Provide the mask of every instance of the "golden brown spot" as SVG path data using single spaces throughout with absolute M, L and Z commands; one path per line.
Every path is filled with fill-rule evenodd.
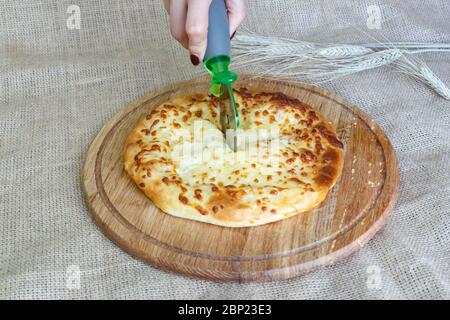
M 163 183 L 168 184 L 169 182 L 169 178 L 167 177 L 163 177 L 162 180 Z
M 231 198 L 235 200 L 239 200 L 243 198 L 245 196 L 246 192 L 244 190 L 240 189 L 227 189 L 226 192 Z
M 290 180 L 288 181 L 290 181 L 300 184 L 304 184 L 304 182 L 303 182 L 297 178 L 293 177 L 288 179 Z
M 240 95 L 241 95 L 244 100 L 248 100 L 252 98 L 253 97 L 252 95 L 247 88 L 243 87 L 243 88 L 238 89 L 240 90 L 234 90 Z
M 196 207 L 195 205 L 195 209 L 198 211 L 199 211 L 200 214 L 204 215 L 208 215 L 208 211 L 206 210 L 202 207 L 197 205 Z
M 337 171 L 335 167 L 331 165 L 321 168 L 319 173 L 314 179 L 315 182 L 319 185 L 327 186 L 331 186 L 337 174 Z
M 315 152 L 317 155 L 321 155 L 320 154 L 324 149 L 320 142 L 316 142 L 315 148 Z
M 304 163 L 308 163 L 309 161 L 306 156 L 305 154 L 301 154 L 300 157 L 302 162 Z
M 319 119 L 317 115 L 314 111 L 309 111 L 308 113 L 308 117 L 313 121 L 317 120 Z
M 145 183 L 141 183 L 138 185 L 142 188 L 146 187 L 145 186 Z
M 216 206 L 224 210 L 218 210 L 214 217 L 219 220 L 226 221 L 242 221 L 245 219 L 245 215 L 243 215 L 243 209 L 249 208 L 249 205 L 243 202 L 238 201 L 234 198 L 227 192 L 220 191 L 220 192 L 214 194 L 209 198 L 208 205 L 212 207 Z
M 196 189 L 194 192 L 194 196 L 196 199 L 201 200 L 203 198 L 201 192 L 203 192 L 199 189 Z
M 302 103 L 297 99 L 289 97 L 284 94 L 280 92 L 279 92 L 271 94 L 271 99 L 269 100 L 274 101 L 279 103 L 279 107 L 287 107 L 289 106 L 298 108 L 304 111 L 304 107 Z
M 179 199 L 183 204 L 187 204 L 189 201 L 187 197 L 186 197 L 181 194 L 179 195 Z
M 322 159 L 324 163 L 335 162 L 338 160 L 339 156 L 338 152 L 333 149 L 329 149 L 322 155 Z
M 274 209 L 272 209 L 269 211 L 273 214 L 276 214 L 278 212 Z
M 342 149 L 344 146 L 342 142 L 329 130 L 323 125 L 319 125 L 317 128 L 321 134 L 325 137 L 330 144 L 334 146 Z
M 213 212 L 216 213 L 219 211 L 219 207 L 215 205 L 212 207 Z
M 150 150 L 151 151 L 161 151 L 161 149 L 159 145 L 154 144 L 154 146 L 153 144 Z
M 314 156 L 314 153 L 309 150 L 306 150 L 305 153 L 307 157 L 311 160 L 316 160 L 317 158 L 315 154 Z
M 199 119 L 202 115 L 202 110 L 198 110 L 195 112 L 195 116 L 199 117 Z

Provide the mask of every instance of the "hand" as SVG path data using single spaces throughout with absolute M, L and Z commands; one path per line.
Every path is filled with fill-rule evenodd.
M 184 47 L 189 50 L 191 62 L 197 66 L 203 59 L 206 50 L 207 42 L 208 19 L 209 7 L 212 0 L 164 0 L 164 4 L 169 15 L 171 35 Z M 225 0 L 228 11 L 228 15 L 230 30 L 230 37 L 234 36 L 236 30 L 243 20 L 245 16 L 245 9 L 244 0 Z

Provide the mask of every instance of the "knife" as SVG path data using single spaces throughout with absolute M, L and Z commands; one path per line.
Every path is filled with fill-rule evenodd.
M 236 151 L 236 131 L 239 127 L 239 117 L 232 87 L 233 83 L 237 80 L 237 73 L 229 71 L 229 66 L 231 61 L 229 27 L 227 11 L 225 0 L 212 0 L 209 10 L 209 20 L 207 40 L 207 47 L 203 63 L 211 78 L 211 86 L 210 90 L 212 95 L 218 97 L 218 106 L 220 110 L 220 117 L 221 129 L 226 138 L 227 143 L 233 151 Z

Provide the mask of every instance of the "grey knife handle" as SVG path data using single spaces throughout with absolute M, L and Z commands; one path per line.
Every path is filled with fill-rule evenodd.
M 225 5 L 225 0 L 212 0 L 209 10 L 208 35 L 207 33 L 207 47 L 204 60 L 206 60 L 211 57 L 221 55 L 225 55 L 230 56 L 230 44 L 229 25 L 228 18 L 227 9 Z

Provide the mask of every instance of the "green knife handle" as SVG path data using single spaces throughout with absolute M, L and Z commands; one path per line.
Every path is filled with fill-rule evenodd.
M 210 6 L 209 11 L 208 31 L 207 38 L 207 47 L 204 60 L 205 61 L 211 58 L 224 55 L 230 57 L 230 43 L 229 26 L 227 10 L 225 3 L 225 0 L 213 0 Z

